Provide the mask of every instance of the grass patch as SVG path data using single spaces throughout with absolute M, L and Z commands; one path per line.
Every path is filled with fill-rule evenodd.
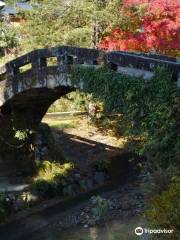
M 42 121 L 46 123 L 51 127 L 58 129 L 66 129 L 75 128 L 77 127 L 79 122 L 74 120 L 56 120 L 48 118 L 46 118 Z
M 70 163 L 60 164 L 60 163 L 45 161 L 41 164 L 37 176 L 34 178 L 32 186 L 32 190 L 38 195 L 38 197 L 43 199 L 52 197 L 56 195 L 69 194 L 71 194 L 73 190 L 72 183 L 73 185 L 71 177 L 70 177 L 74 168 L 74 166 Z

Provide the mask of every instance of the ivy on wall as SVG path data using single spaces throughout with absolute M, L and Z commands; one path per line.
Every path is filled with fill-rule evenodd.
M 123 113 L 123 117 L 119 123 L 124 132 L 128 136 L 132 136 L 141 137 L 142 141 L 136 150 L 140 154 L 146 155 L 148 159 L 154 161 L 154 166 L 166 167 L 170 164 L 178 164 L 180 159 L 180 138 L 179 134 L 180 130 L 180 90 L 175 83 L 172 82 L 170 73 L 168 73 L 165 69 L 157 68 L 152 79 L 148 81 L 140 77 L 132 77 L 120 74 L 104 67 L 95 68 L 93 67 L 88 67 L 76 66 L 72 68 L 71 75 L 71 79 L 72 83 L 78 85 L 80 82 L 83 83 L 83 91 L 92 93 L 95 99 L 102 100 L 104 103 L 104 112 L 118 112 Z

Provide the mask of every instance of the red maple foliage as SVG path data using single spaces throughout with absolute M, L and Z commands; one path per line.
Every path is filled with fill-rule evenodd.
M 180 0 L 124 0 L 123 5 L 121 9 L 121 17 L 123 14 L 124 18 L 119 18 L 119 26 L 112 30 L 108 36 L 104 37 L 99 45 L 100 48 L 107 50 L 139 51 L 148 52 L 152 52 L 161 53 L 172 56 L 180 56 Z M 128 23 L 122 19 L 128 18 Z

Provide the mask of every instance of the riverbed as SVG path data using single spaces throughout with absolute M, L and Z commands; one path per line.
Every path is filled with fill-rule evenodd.
M 102 225 L 99 225 L 88 228 L 82 227 L 78 227 L 62 231 L 58 231 L 58 229 L 50 229 L 44 230 L 34 236 L 31 240 L 127 240 L 146 239 L 144 235 L 143 238 L 136 236 L 134 231 L 137 226 L 143 226 L 144 224 L 140 218 L 135 217 L 127 221 L 125 220 L 117 219 Z

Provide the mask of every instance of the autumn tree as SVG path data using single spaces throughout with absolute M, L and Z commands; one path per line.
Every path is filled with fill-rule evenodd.
M 180 56 L 180 5 L 179 1 L 175 0 L 124 0 L 123 4 L 119 13 L 119 21 L 116 27 L 112 28 L 110 32 L 104 37 L 99 46 L 101 48 L 108 50 L 118 50 L 133 51 L 152 52 L 165 54 L 173 56 Z

